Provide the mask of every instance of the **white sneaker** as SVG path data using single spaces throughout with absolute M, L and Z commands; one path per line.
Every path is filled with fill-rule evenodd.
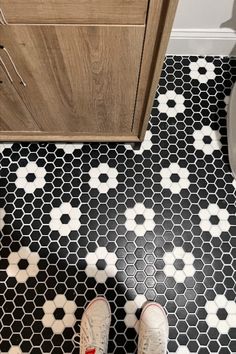
M 140 320 L 139 331 L 138 350 L 138 354 L 166 354 L 167 350 L 167 346 L 169 331 L 168 321 L 164 310 L 159 304 L 152 302 L 148 302 L 144 307 L 141 314 Z
M 80 354 L 107 354 L 108 342 L 109 332 L 111 320 L 111 312 L 110 307 L 108 301 L 102 297 L 98 297 L 93 300 L 90 303 L 87 307 L 82 317 L 81 325 L 80 330 Z

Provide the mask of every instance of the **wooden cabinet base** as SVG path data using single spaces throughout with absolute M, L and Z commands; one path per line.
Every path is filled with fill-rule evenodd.
M 4 142 L 11 141 L 9 142 L 18 141 L 22 141 L 26 142 L 31 141 L 57 141 L 80 142 L 123 142 L 121 143 L 130 142 L 142 142 L 137 136 L 131 135 L 81 135 L 71 134 L 67 135 L 61 134 L 55 134 L 29 133 L 22 133 L 24 132 L 18 133 L 5 132 L 0 134 L 0 141 Z
M 32 23 L 31 19 L 28 24 L 23 22 L 0 26 L 0 58 L 4 63 L 0 62 L 0 141 L 94 141 L 139 142 L 143 140 L 149 120 L 150 112 L 161 70 L 178 0 L 131 0 L 142 5 L 141 11 L 142 17 L 148 1 L 149 6 L 145 13 L 144 24 L 90 23 L 89 17 L 87 24 L 61 24 L 59 20 L 51 23 Z M 100 0 L 100 6 L 108 4 L 107 0 Z M 27 86 L 22 85 L 20 74 Z M 99 4 L 94 0 L 93 4 Z

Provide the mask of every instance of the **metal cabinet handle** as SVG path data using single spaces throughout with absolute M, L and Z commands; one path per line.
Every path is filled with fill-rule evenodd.
M 16 74 L 19 78 L 20 79 L 20 83 L 24 85 L 22 86 L 26 86 L 26 84 L 24 80 L 20 74 L 11 56 L 9 52 L 4 46 L 0 44 L 0 49 L 4 50 L 7 55 L 8 58 L 11 63 Z M 9 72 L 7 69 L 7 68 L 4 62 L 1 57 L 1 62 L 11 82 L 13 82 L 13 81 Z
M 0 9 L 0 24 L 5 25 L 9 24 L 8 23 L 4 14 L 1 8 Z

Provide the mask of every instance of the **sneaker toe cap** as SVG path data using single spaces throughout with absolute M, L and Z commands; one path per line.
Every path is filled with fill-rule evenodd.
M 87 313 L 92 312 L 94 316 L 101 317 L 109 317 L 111 313 L 109 304 L 107 300 L 104 298 L 100 297 L 93 300 L 88 307 L 86 311 Z
M 146 326 L 151 329 L 152 328 L 160 328 L 160 326 L 165 326 L 165 328 L 168 327 L 168 322 L 167 317 L 165 313 L 163 308 L 158 304 L 154 303 L 149 303 L 151 304 L 147 304 L 143 310 L 141 317 L 141 321 Z

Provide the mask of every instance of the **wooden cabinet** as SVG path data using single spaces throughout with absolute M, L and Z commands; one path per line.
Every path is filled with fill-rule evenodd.
M 27 130 L 36 131 L 38 128 L 34 122 L 30 114 L 22 101 L 21 97 L 12 89 L 12 85 L 4 70 L 0 67 L 0 110 L 1 114 L 0 119 L 0 132 L 9 131 L 18 131 L 23 130 L 23 131 Z
M 148 0 L 1 0 L 1 8 L 6 18 L 8 23 L 18 23 L 23 24 L 27 23 L 34 24 L 36 23 L 40 24 L 51 23 L 56 24 L 60 23 L 93 24 L 121 24 L 125 25 L 130 24 L 144 24 L 147 12 Z
M 121 135 L 129 134 L 131 130 L 133 109 L 135 102 L 135 96 L 138 80 L 144 31 L 144 27 L 72 26 L 12 26 L 1 29 L 1 39 L 19 67 L 20 73 L 26 82 L 26 86 L 15 83 L 15 88 L 42 133 L 59 135 L 64 134 L 68 135 L 72 134 L 116 135 L 117 131 Z
M 84 141 L 141 141 L 145 133 L 158 75 L 161 69 L 165 50 L 177 1 L 157 0 L 71 0 L 67 1 L 45 0 L 0 0 L 0 7 L 2 11 L 0 30 L 0 140 L 53 140 Z M 21 84 L 22 78 L 26 85 Z

